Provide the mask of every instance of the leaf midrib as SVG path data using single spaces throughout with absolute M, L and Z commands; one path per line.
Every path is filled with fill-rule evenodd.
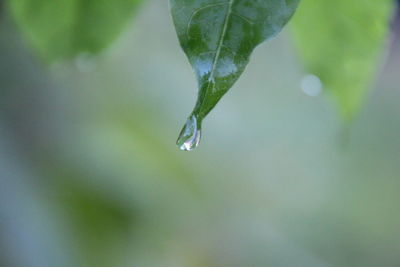
M 213 79 L 215 68 L 216 70 L 216 65 L 219 58 L 220 54 L 223 44 L 223 42 L 225 38 L 226 32 L 228 25 L 230 16 L 232 12 L 232 7 L 234 0 L 229 0 L 228 3 L 228 8 L 227 13 L 224 20 L 224 23 L 220 38 L 217 45 L 217 48 L 215 56 L 213 60 L 213 63 L 210 74 L 209 79 Z M 209 85 L 207 89 L 209 89 Z

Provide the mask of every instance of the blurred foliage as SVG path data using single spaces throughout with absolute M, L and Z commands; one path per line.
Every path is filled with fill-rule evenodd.
M 292 24 L 295 44 L 306 70 L 318 76 L 322 81 L 325 87 L 333 96 L 337 102 L 342 116 L 347 120 L 352 120 L 359 110 L 365 95 L 374 80 L 387 44 L 390 21 L 394 12 L 395 3 L 391 0 L 341 0 L 333 1 L 311 0 L 303 0 Z
M 67 59 L 75 56 L 81 53 L 97 53 L 109 45 L 116 39 L 126 25 L 132 18 L 132 16 L 138 7 L 141 0 L 53 0 L 9 0 L 8 3 L 13 16 L 18 26 L 23 33 L 42 58 L 51 61 L 59 59 Z

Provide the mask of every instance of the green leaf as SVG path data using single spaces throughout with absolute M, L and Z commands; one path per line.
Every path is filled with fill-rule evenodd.
M 303 0 L 301 5 L 292 23 L 295 43 L 307 71 L 318 76 L 339 105 L 341 115 L 346 121 L 350 121 L 356 115 L 360 108 L 365 94 L 373 81 L 388 36 L 389 21 L 394 9 L 394 0 L 337 0 L 333 1 L 319 0 Z
M 119 35 L 123 28 L 131 18 L 138 5 L 141 0 L 33 0 L 8 0 L 9 7 L 16 23 L 24 34 L 29 42 L 38 52 L 40 56 L 46 60 L 52 61 L 59 59 L 67 59 L 73 57 L 82 52 L 89 53 L 97 53 L 106 47 Z
M 251 53 L 256 46 L 279 32 L 292 16 L 300 0 L 174 0 L 170 0 L 172 16 L 181 46 L 188 57 L 197 77 L 199 90 L 197 102 L 194 109 L 182 131 L 177 143 L 182 150 L 191 150 L 197 146 L 200 140 L 201 121 L 214 107 L 221 98 L 231 87 L 240 76 L 248 62 Z

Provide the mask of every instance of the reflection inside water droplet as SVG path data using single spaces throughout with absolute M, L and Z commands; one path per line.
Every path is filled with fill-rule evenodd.
M 201 136 L 201 127 L 195 115 L 191 115 L 186 122 L 178 138 L 177 143 L 178 147 L 182 150 L 185 151 L 190 151 L 194 149 L 199 145 Z

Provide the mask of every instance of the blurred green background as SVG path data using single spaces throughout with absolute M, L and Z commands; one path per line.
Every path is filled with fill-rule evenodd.
M 277 38 L 257 48 L 245 73 L 205 122 L 202 144 L 195 152 L 187 153 L 179 151 L 175 144 L 178 131 L 195 101 L 196 85 L 194 75 L 178 43 L 168 11 L 167 1 L 155 0 L 146 3 L 118 40 L 101 55 L 83 53 L 70 62 L 44 65 L 26 44 L 7 13 L 2 11 L 0 21 L 0 267 L 60 267 L 67 266 L 126 267 L 131 266 L 148 267 L 323 266 L 400 266 L 400 90 L 400 51 L 399 26 L 393 23 L 391 40 L 381 72 L 359 116 L 349 128 L 344 129 L 330 100 L 322 95 L 312 97 L 301 91 L 301 81 L 306 74 L 299 63 L 287 30 Z

